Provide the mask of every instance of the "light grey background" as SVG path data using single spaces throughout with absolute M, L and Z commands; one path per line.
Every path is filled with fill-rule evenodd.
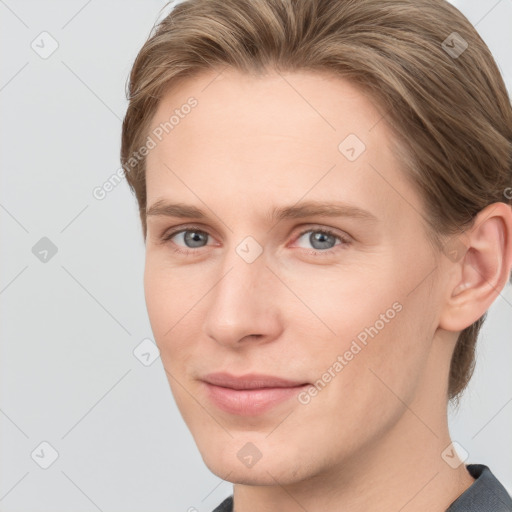
M 1 245 L 0 303 L 1 307 L 0 386 L 0 510 L 4 512 L 135 511 L 211 511 L 233 488 L 207 470 L 174 403 L 160 358 L 147 367 L 132 354 L 145 338 L 152 338 L 143 295 L 144 248 L 135 199 L 123 181 L 102 200 L 94 199 L 92 190 L 110 178 L 119 168 L 120 129 L 126 106 L 125 84 L 133 59 L 149 34 L 164 1 L 58 1 L 0 0 L 0 46 L 1 168 L 0 199 Z M 511 370 L 512 291 L 510 284 L 491 309 L 480 340 L 477 369 L 458 414 L 451 417 L 452 436 L 470 453 L 467 462 L 486 463 L 512 492 L 512 377 Z M 512 0 L 454 2 L 476 26 L 494 54 L 512 92 Z M 57 247 L 57 253 L 43 264 L 31 250 L 45 236 Z M 56 51 L 44 60 L 30 47 L 34 40 L 39 52 L 51 49 L 51 39 L 39 35 L 45 30 L 59 43 Z M 51 462 L 51 450 L 40 443 L 47 442 L 58 452 L 58 459 L 46 470 L 39 465 Z

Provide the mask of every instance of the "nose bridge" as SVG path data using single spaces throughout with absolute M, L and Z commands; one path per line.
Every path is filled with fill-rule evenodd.
M 235 343 L 246 336 L 268 334 L 272 329 L 277 318 L 275 295 L 272 291 L 271 273 L 266 266 L 267 262 L 263 248 L 253 237 L 245 237 L 237 245 L 230 248 L 229 253 L 224 255 L 221 270 L 212 290 L 204 326 L 207 335 L 221 343 Z

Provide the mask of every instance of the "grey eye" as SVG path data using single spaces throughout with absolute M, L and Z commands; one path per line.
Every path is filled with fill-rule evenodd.
M 191 248 L 203 247 L 203 246 L 207 245 L 208 237 L 209 236 L 207 233 L 197 230 L 184 230 L 174 235 L 176 237 L 182 237 L 186 247 Z
M 308 243 L 316 250 L 320 250 L 331 249 L 336 245 L 336 241 L 339 237 L 321 230 L 309 230 L 301 235 L 298 239 L 299 240 L 307 236 Z

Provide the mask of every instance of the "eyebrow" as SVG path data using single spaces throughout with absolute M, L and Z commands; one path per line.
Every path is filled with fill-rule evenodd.
M 304 201 L 300 205 L 296 205 L 281 207 L 276 207 L 270 210 L 267 217 L 271 221 L 280 221 L 286 219 L 297 219 L 316 216 L 335 217 L 346 217 L 358 219 L 367 222 L 378 222 L 377 216 L 368 211 L 353 205 L 338 202 Z M 146 216 L 166 216 L 180 218 L 188 218 L 205 219 L 207 216 L 204 211 L 194 206 L 181 203 L 171 203 L 161 199 L 156 202 L 146 210 Z

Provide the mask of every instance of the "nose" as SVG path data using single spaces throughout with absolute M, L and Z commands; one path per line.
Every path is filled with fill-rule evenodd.
M 204 323 L 204 331 L 209 338 L 222 345 L 237 349 L 249 343 L 267 343 L 279 337 L 282 327 L 279 305 L 281 296 L 279 288 L 283 286 L 273 273 L 267 266 L 267 262 L 263 253 L 255 261 L 249 262 L 234 251 L 225 259 L 223 269 L 208 296 L 209 300 L 206 306 L 206 315 Z

